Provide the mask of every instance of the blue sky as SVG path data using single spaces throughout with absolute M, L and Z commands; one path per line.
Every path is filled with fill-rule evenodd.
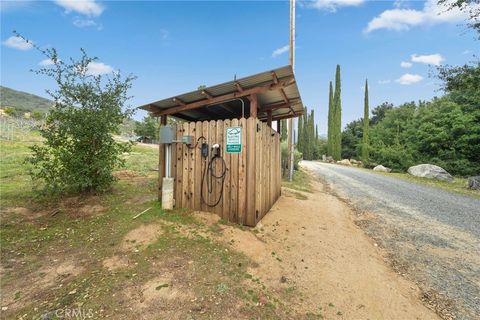
M 288 64 L 288 50 L 282 50 L 289 42 L 289 3 L 285 1 L 179 1 L 175 2 L 163 1 L 76 1 L 60 0 L 54 1 L 1 2 L 1 85 L 46 97 L 45 90 L 54 86 L 49 80 L 33 74 L 28 70 L 38 67 L 44 57 L 24 43 L 12 37 L 12 30 L 16 30 L 42 47 L 54 46 L 62 57 L 78 56 L 80 47 L 86 49 L 89 54 L 99 57 L 98 64 L 92 66 L 92 73 L 107 73 L 115 69 L 138 76 L 131 91 L 133 98 L 130 103 L 135 106 L 195 89 L 201 84 L 211 85 L 271 69 Z M 474 33 L 461 24 L 465 17 L 457 11 L 438 15 L 441 10 L 433 0 L 416 1 L 317 0 L 297 3 L 296 76 L 305 106 L 314 109 L 321 134 L 326 132 L 328 93 L 328 82 L 334 79 L 335 66 L 340 63 L 342 70 L 342 89 L 343 125 L 363 115 L 363 87 L 365 79 L 369 80 L 370 102 L 371 108 L 385 101 L 399 104 L 403 102 L 430 98 L 438 94 L 438 81 L 428 76 L 438 64 L 462 64 L 472 60 L 474 53 L 479 53 L 479 43 Z M 136 118 L 144 117 L 144 113 L 138 112 Z

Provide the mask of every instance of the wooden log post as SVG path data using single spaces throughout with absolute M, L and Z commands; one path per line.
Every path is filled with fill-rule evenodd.
M 272 128 L 272 110 L 268 110 L 267 113 L 267 123 L 270 128 Z
M 276 120 L 277 124 L 277 131 L 280 135 L 281 137 L 281 120 Z
M 250 104 L 250 117 L 255 118 L 257 118 L 258 105 L 258 101 L 257 94 L 252 94 L 249 96 Z
M 166 171 L 165 168 L 165 156 L 166 152 L 165 151 L 166 147 L 165 144 L 160 144 L 159 142 L 159 156 L 158 171 L 159 175 L 158 180 L 158 200 L 161 201 L 162 197 L 163 177 L 164 179 Z M 162 115 L 160 118 L 160 126 L 168 124 L 167 123 L 167 115 Z

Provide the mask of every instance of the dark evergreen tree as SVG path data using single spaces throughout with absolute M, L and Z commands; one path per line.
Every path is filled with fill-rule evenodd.
M 366 164 L 369 160 L 369 107 L 368 86 L 368 82 L 366 79 L 365 83 L 365 87 L 364 108 L 363 129 L 362 146 L 362 159 Z
M 303 118 L 301 115 L 298 119 L 298 134 L 297 145 L 297 149 L 301 152 L 302 152 L 304 144 L 304 140 L 303 131 L 304 130 L 303 125 Z
M 285 120 L 280 120 L 281 122 L 281 141 L 286 141 L 287 139 L 288 132 L 287 129 L 287 121 Z
M 341 132 L 341 86 L 340 69 L 340 65 L 337 65 L 336 69 L 335 84 L 335 89 L 333 101 L 334 108 L 333 109 L 333 135 L 332 139 L 333 139 L 332 155 L 335 160 L 340 160 L 341 156 L 341 137 L 342 139 Z
M 329 93 L 328 114 L 328 124 L 327 131 L 328 129 L 327 136 L 327 153 L 329 156 L 333 156 L 333 107 L 334 109 L 333 100 L 333 88 L 332 83 L 330 80 L 329 89 Z

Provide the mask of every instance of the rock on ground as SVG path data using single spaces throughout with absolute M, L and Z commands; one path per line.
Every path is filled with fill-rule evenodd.
M 383 172 L 387 172 L 387 173 L 391 172 L 391 169 L 383 166 L 384 165 L 378 165 L 373 168 L 373 171 Z
M 352 165 L 350 161 L 348 159 L 344 159 L 336 162 L 338 163 L 336 164 L 347 165 L 345 166 L 350 166 Z
M 421 164 L 419 165 L 413 166 L 408 169 L 408 173 L 414 176 L 426 178 L 435 179 L 442 181 L 451 181 L 454 179 L 453 178 L 447 171 L 440 167 L 435 165 L 429 164 Z
M 473 190 L 477 190 L 480 189 L 480 175 L 478 176 L 473 176 L 468 178 L 468 188 Z

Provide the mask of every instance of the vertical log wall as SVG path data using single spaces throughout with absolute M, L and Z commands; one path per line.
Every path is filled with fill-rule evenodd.
M 172 147 L 172 174 L 175 179 L 174 189 L 175 207 L 212 212 L 226 220 L 243 225 L 254 226 L 270 209 L 280 195 L 281 183 L 281 164 L 280 135 L 264 122 L 252 117 L 248 119 L 239 119 L 197 122 L 178 124 L 174 126 L 177 140 L 181 140 L 182 136 L 187 135 L 193 136 L 193 144 L 190 148 L 179 142 Z M 202 176 L 205 172 L 207 163 L 201 155 L 200 147 L 202 142 L 208 142 L 210 154 L 211 146 L 216 143 L 221 145 L 221 155 L 225 161 L 227 169 L 223 186 L 220 179 L 213 179 L 212 193 L 208 193 L 206 182 L 204 181 L 203 193 L 206 201 L 212 204 L 218 199 L 223 190 L 223 195 L 218 205 L 214 207 L 207 206 L 201 199 L 201 192 Z M 227 127 L 242 127 L 242 149 L 240 153 L 227 153 L 225 132 Z M 221 163 L 217 160 L 215 175 L 221 175 Z M 193 147 L 202 135 L 206 140 L 201 140 L 195 148 Z

